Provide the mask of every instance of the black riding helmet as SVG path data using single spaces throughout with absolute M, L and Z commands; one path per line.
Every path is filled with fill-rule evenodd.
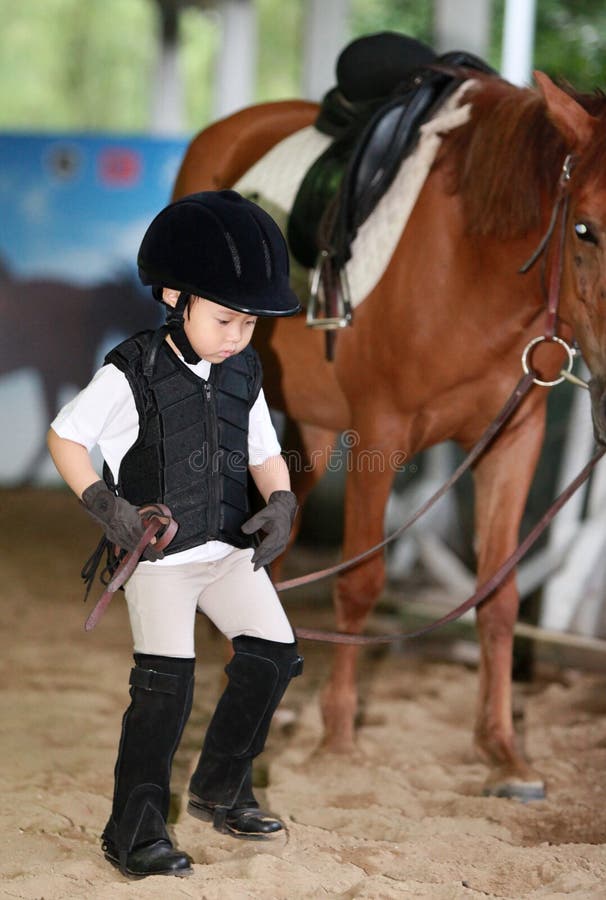
M 173 288 L 186 295 L 200 296 L 242 313 L 258 316 L 291 316 L 300 310 L 299 300 L 289 286 L 289 260 L 286 242 L 276 222 L 261 207 L 232 190 L 200 192 L 186 196 L 169 205 L 158 214 L 147 229 L 138 253 L 139 276 L 144 285 L 153 285 L 158 300 L 161 287 Z

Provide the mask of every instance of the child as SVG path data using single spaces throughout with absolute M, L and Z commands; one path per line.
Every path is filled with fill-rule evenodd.
M 297 504 L 263 394 L 259 357 L 249 345 L 257 317 L 296 314 L 299 304 L 288 283 L 289 265 L 285 241 L 275 222 L 261 208 L 232 191 L 194 193 L 164 208 L 149 226 L 137 255 L 140 278 L 167 307 L 167 322 L 160 330 L 140 332 L 114 348 L 88 386 L 58 414 L 49 431 L 49 449 L 59 472 L 106 534 L 106 540 L 130 551 L 144 532 L 136 507 L 159 502 L 167 504 L 180 528 L 162 555 L 150 545 L 125 587 L 136 661 L 130 677 L 131 702 L 124 716 L 117 760 L 112 813 L 101 838 L 106 859 L 128 876 L 191 874 L 191 857 L 173 847 L 166 829 L 171 764 L 191 708 L 194 676 L 194 622 L 197 609 L 202 610 L 233 643 L 234 655 L 226 668 L 228 683 L 209 724 L 198 764 L 189 784 L 189 813 L 212 821 L 217 829 L 238 837 L 265 839 L 284 828 L 281 821 L 261 811 L 252 791 L 252 759 L 262 752 L 271 719 L 291 678 L 303 670 L 294 635 L 264 567 L 285 549 Z M 251 519 L 247 499 L 248 471 L 267 505 Z M 91 465 L 89 450 L 98 443 L 105 461 L 102 481 Z M 262 529 L 266 534 L 253 552 L 252 534 Z

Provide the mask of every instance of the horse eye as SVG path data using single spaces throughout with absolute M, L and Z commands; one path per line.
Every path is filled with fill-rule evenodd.
M 582 241 L 598 245 L 597 244 L 598 242 L 596 237 L 585 222 L 579 222 L 574 224 L 574 229 L 576 234 L 578 238 Z

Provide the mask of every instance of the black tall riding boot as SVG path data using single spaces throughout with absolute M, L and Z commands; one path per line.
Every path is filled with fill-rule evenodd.
M 191 873 L 191 858 L 186 854 L 174 849 L 166 829 L 170 798 L 170 776 L 173 757 L 191 710 L 193 692 L 195 660 L 149 655 L 135 654 L 136 666 L 130 671 L 131 703 L 124 715 L 117 762 L 115 768 L 115 785 L 112 812 L 102 836 L 104 856 L 126 875 L 139 876 L 158 874 L 186 875 Z
M 239 837 L 266 838 L 284 827 L 280 821 L 261 812 L 252 790 L 252 760 L 263 750 L 273 715 L 291 679 L 302 672 L 303 659 L 298 655 L 296 642 L 287 644 L 246 636 L 233 638 L 234 655 L 225 669 L 229 683 L 220 699 L 207 731 L 199 762 L 190 782 L 189 812 L 199 818 L 212 820 L 216 829 Z

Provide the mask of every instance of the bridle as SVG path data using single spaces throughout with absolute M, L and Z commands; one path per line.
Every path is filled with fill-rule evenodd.
M 567 365 L 556 379 L 547 381 L 535 378 L 535 384 L 547 387 L 554 386 L 569 378 L 573 383 L 587 387 L 586 383 L 571 374 L 576 352 L 562 337 L 557 335 L 557 323 L 563 266 L 564 249 L 570 196 L 569 191 L 569 184 L 575 157 L 568 153 L 563 163 L 559 178 L 557 191 L 547 231 L 531 256 L 518 271 L 522 274 L 526 274 L 546 250 L 554 234 L 558 221 L 560 226 L 554 254 L 550 268 L 544 333 L 529 342 L 522 354 L 522 368 L 526 374 L 531 370 L 530 362 L 532 354 L 537 345 L 543 342 L 557 343 L 567 354 Z

